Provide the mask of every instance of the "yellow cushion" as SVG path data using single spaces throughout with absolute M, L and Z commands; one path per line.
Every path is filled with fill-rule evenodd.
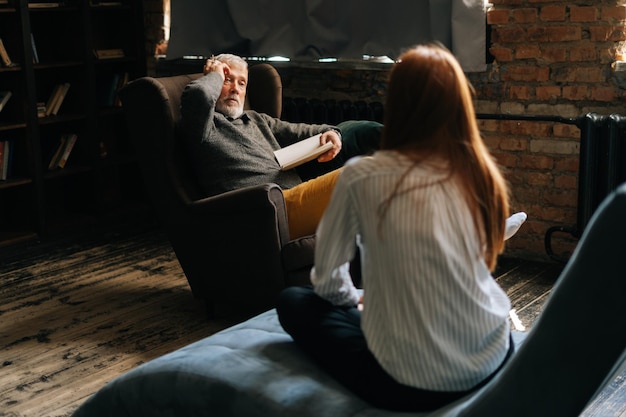
M 291 240 L 305 236 L 314 234 L 331 197 L 333 189 L 341 169 L 337 169 L 328 173 L 302 183 L 290 189 L 283 190 L 286 206 Z

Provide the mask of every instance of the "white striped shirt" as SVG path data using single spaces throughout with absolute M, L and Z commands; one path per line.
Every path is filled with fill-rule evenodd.
M 337 305 L 356 305 L 359 296 L 350 279 L 347 263 L 355 253 L 355 241 L 361 250 L 364 308 L 361 325 L 369 348 L 384 369 L 400 383 L 418 388 L 439 391 L 458 391 L 472 388 L 496 369 L 504 359 L 509 346 L 509 299 L 492 277 L 481 255 L 480 245 L 469 210 L 457 183 L 443 173 L 423 164 L 416 168 L 405 178 L 402 188 L 418 187 L 394 198 L 380 226 L 379 206 L 390 194 L 399 178 L 411 164 L 407 158 L 393 151 L 379 151 L 372 157 L 350 161 L 344 168 L 336 184 L 331 201 L 317 231 L 317 248 L 311 277 L 316 293 Z

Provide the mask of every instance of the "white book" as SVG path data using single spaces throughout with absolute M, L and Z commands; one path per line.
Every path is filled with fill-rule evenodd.
M 288 170 L 310 161 L 318 157 L 329 150 L 333 148 L 333 142 L 328 142 L 322 146 L 320 143 L 321 134 L 318 134 L 285 147 L 274 152 L 276 159 L 281 167 L 281 170 Z

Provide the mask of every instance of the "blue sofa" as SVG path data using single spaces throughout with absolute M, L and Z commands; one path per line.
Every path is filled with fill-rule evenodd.
M 336 417 L 464 416 L 553 417 L 578 415 L 594 397 L 623 367 L 626 355 L 626 311 L 623 307 L 626 293 L 626 276 L 622 262 L 626 245 L 626 184 L 605 199 L 589 223 L 575 252 L 559 278 L 541 315 L 527 335 L 516 333 L 514 339 L 519 348 L 501 372 L 482 389 L 448 406 L 430 413 L 399 413 L 377 409 L 356 397 L 319 368 L 297 348 L 280 326 L 275 311 L 271 310 L 138 367 L 110 382 L 77 409 L 73 417 L 136 417 L 255 416 Z

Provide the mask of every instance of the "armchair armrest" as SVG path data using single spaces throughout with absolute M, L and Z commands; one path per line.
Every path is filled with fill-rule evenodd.
M 189 209 L 195 211 L 203 211 L 208 210 L 215 213 L 226 212 L 231 213 L 233 210 L 237 212 L 243 212 L 253 210 L 258 210 L 270 206 L 276 210 L 281 212 L 281 221 L 287 222 L 285 204 L 282 190 L 277 184 L 271 183 L 251 186 L 196 200 L 187 202 Z
M 218 216 L 223 215 L 230 216 L 235 214 L 239 217 L 245 215 L 258 219 L 259 224 L 269 222 L 272 226 L 277 228 L 279 242 L 281 247 L 289 241 L 288 222 L 284 198 L 282 190 L 277 184 L 267 183 L 235 190 L 189 202 L 188 206 L 191 211 L 198 215 L 205 216 Z
M 282 191 L 278 185 L 269 183 L 236 190 L 213 196 L 186 202 L 184 212 L 188 213 L 169 222 L 167 229 L 170 240 L 193 291 L 197 296 L 216 304 L 218 312 L 221 306 L 236 305 L 240 307 L 243 303 L 258 311 L 273 307 L 267 301 L 275 299 L 276 294 L 285 286 L 286 280 L 281 259 L 282 248 L 289 240 L 288 223 Z M 219 300 L 211 300 L 211 294 L 220 294 Z M 204 259 L 207 264 L 198 263 L 198 259 Z M 233 276 L 242 277 L 236 280 L 228 279 Z M 207 270 L 211 270 L 211 276 L 207 276 Z

